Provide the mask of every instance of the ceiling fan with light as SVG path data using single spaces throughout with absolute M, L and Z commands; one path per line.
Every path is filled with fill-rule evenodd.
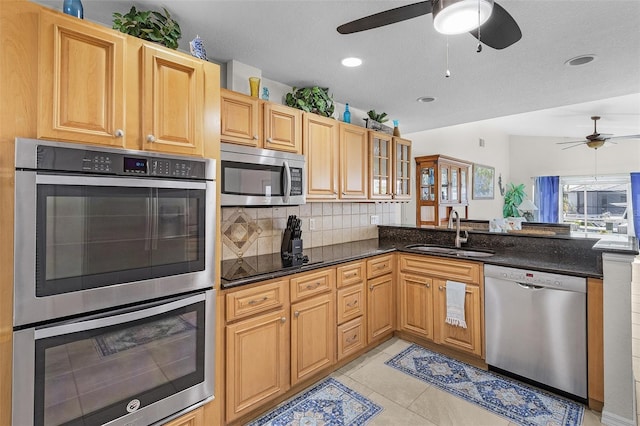
M 492 0 L 428 0 L 388 10 L 364 17 L 341 25 L 336 30 L 341 34 L 349 34 L 372 29 L 432 13 L 434 26 L 437 31 L 443 34 L 460 34 L 468 31 L 481 42 L 495 49 L 503 49 L 520 40 L 522 33 L 517 23 L 506 10 Z
M 598 116 L 592 116 L 591 118 L 594 122 L 594 132 L 591 134 L 586 136 L 584 141 L 577 141 L 559 142 L 558 145 L 569 144 L 573 144 L 573 145 L 563 148 L 563 150 L 579 146 L 583 144 L 590 148 L 596 149 L 603 147 L 605 143 L 609 143 L 616 144 L 610 140 L 615 139 L 640 139 L 640 134 L 638 135 L 615 136 L 615 137 L 611 134 L 598 133 L 597 128 L 597 122 L 602 117 Z

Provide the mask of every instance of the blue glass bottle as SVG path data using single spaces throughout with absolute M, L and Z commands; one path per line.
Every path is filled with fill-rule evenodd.
M 343 122 L 348 123 L 352 122 L 351 121 L 351 115 L 349 109 L 349 105 L 350 104 L 346 103 L 345 108 L 345 110 L 343 114 Z
M 74 16 L 83 19 L 83 6 L 81 0 L 64 0 L 63 5 L 63 13 Z

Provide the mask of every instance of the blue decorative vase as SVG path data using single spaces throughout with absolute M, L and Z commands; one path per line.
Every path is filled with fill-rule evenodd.
M 262 94 L 262 99 L 268 101 L 269 99 L 269 94 L 270 96 L 269 89 L 267 87 L 263 87 Z
M 345 108 L 345 110 L 343 114 L 343 122 L 348 123 L 352 122 L 351 121 L 351 115 L 349 109 L 349 105 L 350 104 L 346 103 Z
M 83 6 L 81 0 L 64 0 L 63 5 L 63 13 L 74 16 L 78 18 L 83 19 Z

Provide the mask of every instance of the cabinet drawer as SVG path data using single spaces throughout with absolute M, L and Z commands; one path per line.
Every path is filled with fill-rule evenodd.
M 291 302 L 293 302 L 318 294 L 333 290 L 335 286 L 335 269 L 326 269 L 320 271 L 303 274 L 295 277 L 290 280 L 291 290 Z
M 288 280 L 284 279 L 264 284 L 254 287 L 226 294 L 226 321 L 229 322 L 242 318 L 283 306 L 287 301 L 287 288 Z
M 337 357 L 340 360 L 349 355 L 365 347 L 365 341 L 364 324 L 361 316 L 337 327 L 337 335 L 338 342 Z
M 454 260 L 431 256 L 420 256 L 402 255 L 400 258 L 400 270 L 403 272 L 417 273 L 447 279 L 461 281 L 472 284 L 480 284 L 482 271 L 481 263 L 459 260 Z
M 367 261 L 367 278 L 369 279 L 381 276 L 386 274 L 392 272 L 393 268 L 393 255 L 387 255 L 374 258 Z
M 365 266 L 364 261 L 344 265 L 337 267 L 337 288 L 344 287 L 363 282 L 365 275 Z
M 363 284 L 353 286 L 339 289 L 337 290 L 337 323 L 341 324 L 347 321 L 362 315 L 364 311 L 364 293 Z

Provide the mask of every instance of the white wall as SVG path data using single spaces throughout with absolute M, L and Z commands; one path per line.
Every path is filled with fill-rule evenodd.
M 531 190 L 532 178 L 538 176 L 594 176 L 597 168 L 597 175 L 628 173 L 632 171 L 640 171 L 640 145 L 637 141 L 627 140 L 621 140 L 616 144 L 603 147 L 597 150 L 589 148 L 585 145 L 581 145 L 567 149 L 562 149 L 572 145 L 560 145 L 556 143 L 570 140 L 565 138 L 536 137 L 524 136 L 510 136 L 510 175 L 513 183 L 525 183 L 527 194 L 531 196 Z
M 425 155 L 438 154 L 445 155 L 495 168 L 495 194 L 493 200 L 476 200 L 470 199 L 469 210 L 469 218 L 487 220 L 496 217 L 502 217 L 503 199 L 498 188 L 498 178 L 501 174 L 503 186 L 509 181 L 509 135 L 491 128 L 481 122 L 476 122 L 404 135 L 402 136 L 412 140 L 412 157 Z M 411 203 L 403 204 L 402 213 L 402 224 L 415 225 L 415 194 L 413 194 Z M 484 141 L 484 147 L 480 146 L 479 141 L 481 137 Z M 416 176 L 414 170 L 412 176 Z

